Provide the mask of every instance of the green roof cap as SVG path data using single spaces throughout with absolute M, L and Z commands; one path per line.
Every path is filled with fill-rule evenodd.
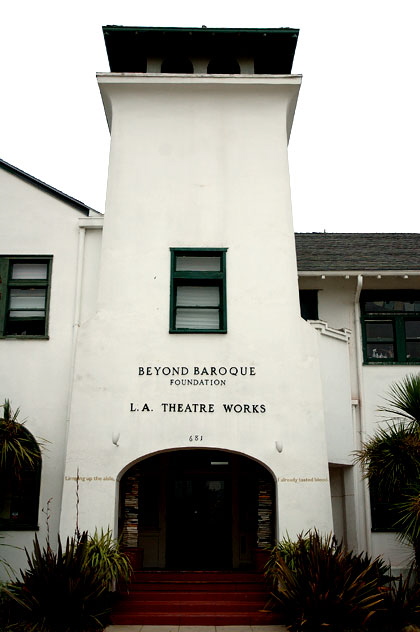
M 291 28 L 247 29 L 225 28 L 171 28 L 149 27 L 104 26 L 103 30 L 111 72 L 147 72 L 147 58 L 169 59 L 198 58 L 212 60 L 245 58 L 254 60 L 256 74 L 290 74 L 292 66 L 299 30 Z

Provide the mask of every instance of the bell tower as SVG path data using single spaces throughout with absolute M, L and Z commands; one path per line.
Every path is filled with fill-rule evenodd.
M 262 465 L 273 479 L 273 538 L 314 528 L 330 532 L 332 522 L 322 396 L 316 333 L 300 316 L 287 148 L 302 77 L 291 72 L 298 31 L 294 29 L 153 28 L 109 26 L 103 28 L 111 72 L 97 75 L 111 135 L 109 170 L 96 316 L 80 328 L 69 438 L 69 481 L 76 463 L 85 471 L 95 468 L 97 478 L 115 480 L 117 498 L 119 481 L 129 467 L 160 454 L 172 453 L 178 477 L 182 479 L 180 450 L 196 450 L 195 471 L 201 469 L 199 456 L 221 451 L 226 472 L 230 468 L 229 453 Z M 89 510 L 79 509 L 82 527 L 116 525 L 116 501 L 110 491 L 97 511 L 93 488 L 85 487 Z M 157 519 L 155 550 L 163 551 L 170 540 L 165 524 Z M 239 542 L 241 529 L 239 518 L 232 519 Z M 112 445 L 110 437 L 119 435 L 118 446 Z M 82 446 L 80 432 L 89 438 Z

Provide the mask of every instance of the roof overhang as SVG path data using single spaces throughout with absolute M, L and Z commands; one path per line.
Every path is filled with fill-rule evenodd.
M 212 58 L 216 55 L 250 58 L 255 59 L 255 73 L 260 74 L 291 74 L 299 30 L 294 28 L 244 29 L 206 28 L 180 28 L 104 26 L 103 31 L 111 72 L 146 72 L 147 68 L 146 59 L 153 57 L 163 58 L 175 55 L 190 57 Z

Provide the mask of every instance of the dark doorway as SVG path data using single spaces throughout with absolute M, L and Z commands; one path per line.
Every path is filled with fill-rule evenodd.
M 230 476 L 204 474 L 198 473 L 178 474 L 169 484 L 167 503 L 167 566 L 171 568 L 212 569 L 224 569 L 232 567 L 232 505 Z
M 264 467 L 247 457 L 229 452 L 205 449 L 193 449 L 162 453 L 139 462 L 126 472 L 121 482 L 121 529 L 123 543 L 128 548 L 137 548 L 141 550 L 145 568 L 167 568 L 179 570 L 221 570 L 254 568 L 256 558 L 256 551 L 272 543 L 274 519 L 274 484 L 272 476 Z

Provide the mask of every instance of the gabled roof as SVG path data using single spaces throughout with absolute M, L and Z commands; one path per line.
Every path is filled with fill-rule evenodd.
M 295 235 L 298 271 L 385 271 L 420 270 L 420 234 L 414 233 L 296 233 Z
M 91 211 L 98 213 L 80 201 L 60 191 L 25 172 L 10 164 L 1 159 L 0 160 L 0 168 L 18 177 L 26 182 L 51 195 L 82 212 L 89 217 Z

